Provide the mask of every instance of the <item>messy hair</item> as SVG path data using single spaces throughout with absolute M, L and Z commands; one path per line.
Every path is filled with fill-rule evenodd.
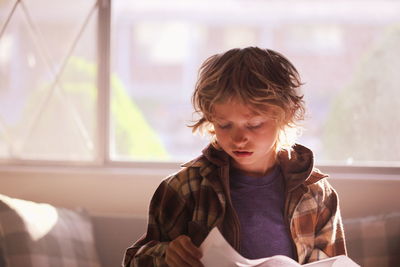
M 290 150 L 294 144 L 300 128 L 298 122 L 304 119 L 305 108 L 303 98 L 298 89 L 302 84 L 297 70 L 287 58 L 278 52 L 268 49 L 261 49 L 257 47 L 249 47 L 241 49 L 237 48 L 223 53 L 211 56 L 202 64 L 199 71 L 198 78 L 192 98 L 192 102 L 198 118 L 191 127 L 193 132 L 199 131 L 201 133 L 208 132 L 215 141 L 215 134 L 212 122 L 212 116 L 214 104 L 223 103 L 235 99 L 248 106 L 257 113 L 267 115 L 275 120 L 279 128 L 279 135 L 276 147 L 277 151 L 284 149 Z

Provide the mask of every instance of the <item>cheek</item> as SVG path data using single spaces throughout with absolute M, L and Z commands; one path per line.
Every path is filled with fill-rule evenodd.
M 215 135 L 216 133 L 216 139 L 223 149 L 227 149 L 226 148 L 231 146 L 232 139 L 231 138 L 231 132 L 228 130 L 216 130 Z
M 273 138 L 278 136 L 278 130 L 274 128 L 272 128 L 270 129 L 264 133 L 265 135 L 266 136 L 267 136 L 272 139 Z
M 277 141 L 278 137 L 278 130 L 276 129 L 270 129 L 268 130 L 259 132 L 256 136 L 255 139 L 259 141 L 264 140 L 262 141 L 270 143 L 274 143 Z
M 227 131 L 215 130 L 215 135 L 218 141 L 218 142 L 223 143 L 227 141 L 229 137 L 229 133 L 228 135 Z

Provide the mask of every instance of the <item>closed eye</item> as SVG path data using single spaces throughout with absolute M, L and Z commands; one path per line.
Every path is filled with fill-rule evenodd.
M 260 128 L 263 124 L 264 123 L 260 123 L 256 124 L 250 124 L 246 127 L 249 129 L 255 129 Z
M 229 129 L 231 126 L 230 122 L 229 124 L 217 124 L 217 126 L 221 129 Z

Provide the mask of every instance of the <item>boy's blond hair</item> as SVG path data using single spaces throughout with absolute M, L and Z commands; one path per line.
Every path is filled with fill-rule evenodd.
M 215 134 L 212 123 L 213 105 L 235 99 L 251 107 L 256 113 L 266 114 L 276 120 L 279 130 L 279 135 L 276 146 L 276 151 L 285 149 L 289 151 L 294 144 L 299 131 L 298 122 L 304 118 L 305 109 L 303 96 L 299 94 L 298 89 L 302 84 L 298 72 L 291 62 L 281 54 L 272 50 L 255 47 L 249 47 L 241 49 L 232 49 L 224 53 L 213 55 L 204 62 L 200 68 L 199 75 L 192 98 L 192 101 L 195 111 L 201 117 L 191 126 L 193 131 L 208 132 L 215 139 Z

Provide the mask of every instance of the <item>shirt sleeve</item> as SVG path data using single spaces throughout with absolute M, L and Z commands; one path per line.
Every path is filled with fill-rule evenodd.
M 165 262 L 165 257 L 166 249 L 170 241 L 174 239 L 181 234 L 185 232 L 185 228 L 187 224 L 187 219 L 189 215 L 189 210 L 187 206 L 187 201 L 184 201 L 177 191 L 169 184 L 167 180 L 162 182 L 154 194 L 150 203 L 148 224 L 146 233 L 130 247 L 126 251 L 123 262 L 123 266 L 127 267 L 138 266 L 142 267 L 151 266 L 168 266 Z
M 318 261 L 322 259 L 339 255 L 347 255 L 344 231 L 340 212 L 338 196 L 336 192 L 327 181 L 323 181 L 322 186 L 323 192 L 321 201 L 321 205 L 317 219 L 317 222 L 314 240 L 314 246 L 309 257 L 308 262 Z

